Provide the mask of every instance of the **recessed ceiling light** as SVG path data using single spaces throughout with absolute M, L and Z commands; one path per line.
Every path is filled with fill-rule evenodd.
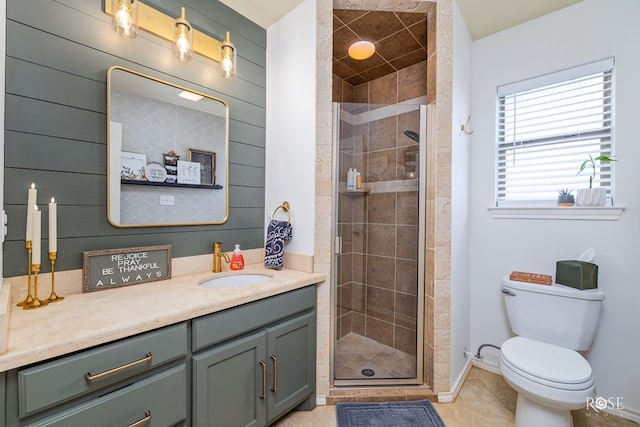
M 353 58 L 358 60 L 362 60 L 366 59 L 370 57 L 374 54 L 375 50 L 375 46 L 372 42 L 361 40 L 363 41 L 358 41 L 349 46 L 348 51 L 349 56 Z

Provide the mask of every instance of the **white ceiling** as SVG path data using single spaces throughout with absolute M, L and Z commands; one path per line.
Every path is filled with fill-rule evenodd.
M 579 2 L 583 0 L 456 0 L 472 37 L 475 40 L 503 30 Z M 267 28 L 284 16 L 305 0 L 219 0 L 262 27 Z
M 462 0 L 457 0 L 458 6 L 464 18 L 472 38 L 476 40 L 539 17 L 582 1 L 581 0 Z
M 267 28 L 284 16 L 305 0 L 219 0 L 223 3 L 262 27 Z

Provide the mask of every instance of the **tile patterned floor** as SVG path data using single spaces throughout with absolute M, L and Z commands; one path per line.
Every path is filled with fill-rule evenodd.
M 447 427 L 512 427 L 514 423 L 514 414 L 516 403 L 516 393 L 499 375 L 474 367 L 469 374 L 459 394 L 454 403 L 435 403 L 434 405 Z M 275 424 L 276 427 L 336 427 L 335 405 L 318 406 L 311 412 L 293 412 Z M 588 413 L 584 410 L 572 412 L 575 427 L 638 427 L 638 424 L 616 417 L 602 413 Z
M 373 340 L 354 333 L 350 333 L 337 341 L 335 362 L 336 370 L 336 379 L 368 379 L 391 378 L 395 379 L 402 378 L 415 378 L 416 364 L 415 357 L 377 342 Z M 364 376 L 362 370 L 366 368 L 373 370 L 374 375 L 370 377 Z

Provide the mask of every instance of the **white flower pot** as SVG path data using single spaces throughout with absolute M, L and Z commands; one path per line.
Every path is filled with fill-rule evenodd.
M 586 189 L 578 189 L 576 197 L 576 205 L 581 206 L 602 206 L 605 204 L 606 196 L 606 188 L 588 188 Z

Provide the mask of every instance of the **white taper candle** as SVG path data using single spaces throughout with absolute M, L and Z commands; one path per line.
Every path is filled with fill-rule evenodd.
M 41 213 L 36 205 L 33 205 L 33 212 L 32 210 L 33 219 L 32 226 L 33 224 L 32 249 L 32 264 L 41 264 Z
M 57 205 L 53 196 L 49 205 L 49 215 L 48 219 L 49 229 L 49 253 L 57 252 Z
M 32 183 L 30 188 L 28 190 L 28 195 L 26 225 L 26 234 L 25 241 L 31 241 L 33 237 L 33 227 L 32 223 L 33 217 L 33 207 L 37 202 L 37 191 L 35 188 L 35 183 Z

